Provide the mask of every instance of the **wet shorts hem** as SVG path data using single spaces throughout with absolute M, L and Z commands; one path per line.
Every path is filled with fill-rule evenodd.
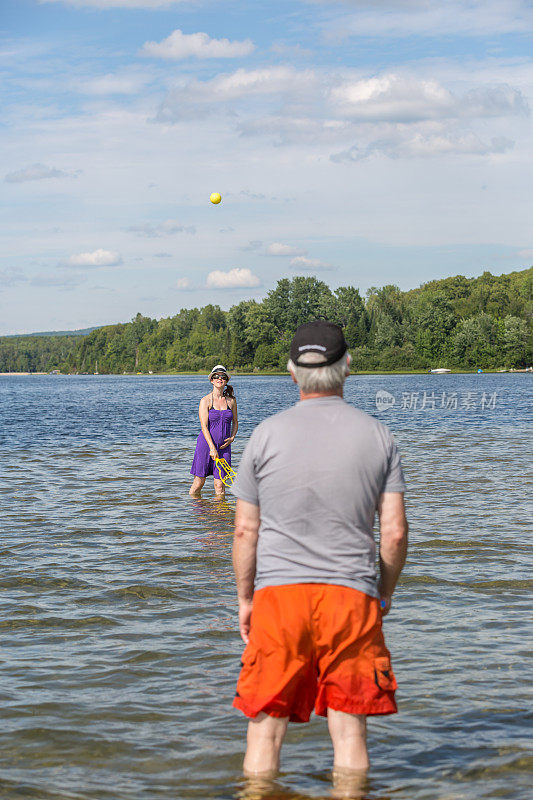
M 339 711 L 344 713 L 368 716 L 388 715 L 397 713 L 397 707 L 394 700 L 387 698 L 386 700 L 382 700 L 372 703 L 348 701 L 344 703 L 331 702 L 327 707 L 314 708 L 317 716 L 327 717 L 327 709 L 330 708 L 335 711 Z
M 253 706 L 247 703 L 240 697 L 236 697 L 233 702 L 233 706 L 244 713 L 249 718 L 254 719 L 261 713 L 265 713 L 269 716 L 276 718 L 289 718 L 290 722 L 305 723 L 309 721 L 311 713 L 303 710 L 301 712 L 294 708 L 290 709 L 286 708 L 274 708 L 271 703 L 266 703 L 261 707 Z

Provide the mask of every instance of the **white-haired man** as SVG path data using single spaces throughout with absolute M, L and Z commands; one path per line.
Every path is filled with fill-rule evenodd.
M 334 749 L 334 767 L 341 772 L 367 770 L 366 715 L 395 713 L 395 681 L 381 627 L 381 618 L 390 610 L 392 594 L 405 561 L 408 529 L 404 506 L 404 481 L 398 452 L 387 426 L 343 401 L 343 387 L 351 361 L 341 328 L 322 319 L 299 327 L 292 341 L 288 368 L 300 391 L 300 403 L 262 422 L 254 431 L 243 454 L 233 492 L 238 497 L 235 520 L 234 563 L 238 595 L 240 632 L 246 646 L 234 704 L 250 718 L 244 768 L 248 775 L 274 774 L 279 766 L 279 755 L 288 721 L 307 722 L 312 711 L 327 718 Z M 377 510 L 380 526 L 379 581 L 376 574 L 376 547 L 372 530 Z

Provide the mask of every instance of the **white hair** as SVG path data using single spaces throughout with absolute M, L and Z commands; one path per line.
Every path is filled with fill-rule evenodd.
M 351 358 L 347 351 L 339 360 L 329 365 L 313 368 L 296 366 L 290 358 L 286 368 L 293 374 L 300 389 L 305 393 L 338 391 L 342 389 L 349 370 Z M 299 361 L 308 364 L 320 364 L 326 360 L 322 354 L 311 351 L 300 356 Z

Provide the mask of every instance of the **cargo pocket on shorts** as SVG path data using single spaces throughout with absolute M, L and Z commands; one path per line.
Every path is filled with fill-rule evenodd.
M 390 657 L 380 657 L 375 659 L 374 664 L 374 677 L 376 685 L 381 689 L 387 691 L 392 691 L 397 689 L 397 683 L 391 666 Z

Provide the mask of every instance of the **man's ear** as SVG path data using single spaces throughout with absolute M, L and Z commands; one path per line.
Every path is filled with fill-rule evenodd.
M 346 368 L 346 376 L 348 376 L 350 375 L 350 371 L 352 360 L 352 358 L 350 354 L 348 353 L 347 357 Z
M 294 374 L 292 361 L 290 358 L 287 364 L 287 369 L 289 372 L 291 376 L 292 381 L 297 385 L 297 381 Z

